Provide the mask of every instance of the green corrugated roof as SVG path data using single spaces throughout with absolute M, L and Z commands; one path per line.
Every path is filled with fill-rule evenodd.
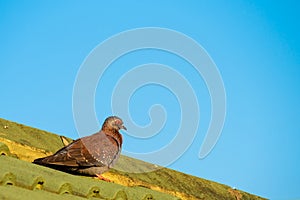
M 33 199 L 32 197 L 36 196 L 40 199 L 84 199 L 93 197 L 99 199 L 143 199 L 176 199 L 175 197 L 145 188 L 135 187 L 127 187 L 120 185 L 103 181 L 100 181 L 92 178 L 81 176 L 77 176 L 65 173 L 41 166 L 35 165 L 31 163 L 7 156 L 2 155 L 0 158 L 0 164 L 1 168 L 0 173 L 0 199 Z
M 29 199 L 41 199 L 41 197 L 48 199 L 81 199 L 90 198 L 94 195 L 96 199 L 177 199 L 263 199 L 263 198 L 238 190 L 229 187 L 225 185 L 192 176 L 165 168 L 160 168 L 155 165 L 131 158 L 125 156 L 121 156 L 116 167 L 103 175 L 113 181 L 113 183 L 109 183 L 89 177 L 79 176 L 69 174 L 41 166 L 36 165 L 31 163 L 35 158 L 44 156 L 56 151 L 63 146 L 61 139 L 58 135 L 2 119 L 0 119 L 0 154 L 9 155 L 0 157 L 0 197 L 5 199 L 25 199 L 21 197 L 33 197 Z M 129 173 L 133 171 L 141 173 Z M 145 173 L 150 169 L 153 171 Z

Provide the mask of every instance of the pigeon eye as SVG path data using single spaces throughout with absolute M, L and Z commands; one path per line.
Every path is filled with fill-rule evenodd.
M 122 124 L 123 123 L 119 120 L 115 120 L 115 124 L 118 125 Z

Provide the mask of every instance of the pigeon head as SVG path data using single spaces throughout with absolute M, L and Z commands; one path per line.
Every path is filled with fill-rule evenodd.
M 102 129 L 106 128 L 115 130 L 119 131 L 121 129 L 127 130 L 127 129 L 123 124 L 123 123 L 122 119 L 116 116 L 111 116 L 107 118 L 106 119 L 103 125 Z

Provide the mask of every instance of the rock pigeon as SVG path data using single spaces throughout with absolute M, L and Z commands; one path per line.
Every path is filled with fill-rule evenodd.
M 68 145 L 62 148 L 52 155 L 34 160 L 33 164 L 34 163 L 57 169 L 59 170 L 77 174 L 81 174 L 93 176 L 97 176 L 101 179 L 105 180 L 105 178 L 101 176 L 101 174 L 113 167 L 120 155 L 121 150 L 122 146 L 122 136 L 119 132 L 120 128 L 121 129 L 127 130 L 122 121 L 120 117 L 114 116 L 109 116 L 104 122 L 100 131 L 92 135 L 81 138 L 74 141 Z

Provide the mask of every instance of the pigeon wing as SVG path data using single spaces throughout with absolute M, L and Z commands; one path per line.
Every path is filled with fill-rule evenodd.
M 54 165 L 70 167 L 80 167 L 103 166 L 110 166 L 114 163 L 113 161 L 119 157 L 119 146 L 116 140 L 111 137 L 106 135 L 102 132 L 95 133 L 96 134 L 79 139 L 74 141 L 67 146 L 62 148 L 53 155 L 46 157 L 42 159 L 42 163 L 48 165 Z
M 88 166 L 92 164 L 85 162 L 91 157 L 89 153 L 86 149 L 81 140 L 82 139 L 79 139 L 74 141 L 67 146 L 64 147 L 52 155 L 41 159 L 38 159 L 41 164 L 50 165 L 67 166 L 71 167 Z

